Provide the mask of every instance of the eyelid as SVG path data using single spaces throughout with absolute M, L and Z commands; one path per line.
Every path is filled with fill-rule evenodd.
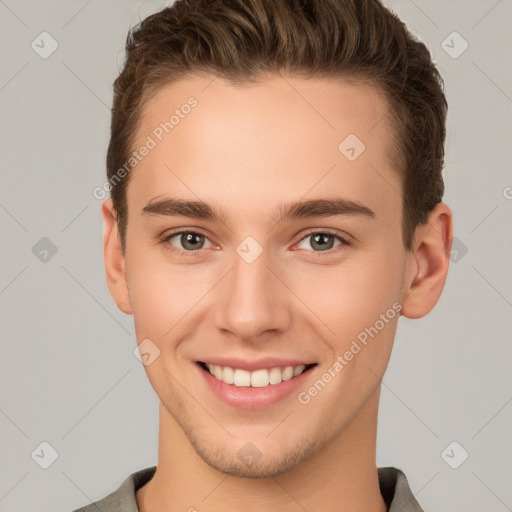
M 323 255 L 331 255 L 344 248 L 344 247 L 352 245 L 351 237 L 345 234 L 340 234 L 340 233 L 328 228 L 312 228 L 307 231 L 301 237 L 293 246 L 294 247 L 310 236 L 316 234 L 324 234 L 335 237 L 340 241 L 339 245 L 325 251 L 319 251 L 307 250 L 316 257 L 320 257 Z M 191 233 L 201 235 L 212 244 L 214 248 L 216 248 L 214 243 L 210 240 L 209 236 L 202 232 L 200 228 L 182 227 L 167 233 L 160 237 L 160 243 L 169 245 L 168 249 L 172 252 L 177 252 L 182 255 L 193 256 L 205 249 L 203 246 L 203 248 L 191 251 L 184 250 L 173 246 L 169 243 L 169 239 L 186 233 L 190 234 Z
M 352 240 L 350 236 L 345 234 L 346 233 L 341 234 L 337 232 L 330 229 L 312 228 L 302 235 L 298 242 L 293 245 L 294 248 L 304 240 L 313 235 L 318 234 L 322 234 L 331 236 L 339 240 L 341 242 L 336 246 L 331 248 L 323 251 L 306 250 L 313 258 L 318 258 L 331 256 L 343 250 L 352 245 Z M 295 249 L 298 250 L 303 250 L 305 249 Z
M 198 249 L 192 251 L 181 249 L 172 245 L 169 241 L 170 239 L 183 234 L 191 234 L 189 233 L 200 235 L 202 236 L 212 244 L 213 248 L 216 248 L 216 244 L 212 241 L 208 235 L 203 232 L 200 228 L 185 227 L 181 227 L 166 233 L 159 238 L 160 243 L 165 244 L 168 250 L 172 252 L 177 252 L 181 254 L 181 255 L 185 254 L 188 256 L 194 256 L 205 248 Z
M 207 238 L 210 238 L 208 234 L 204 232 L 205 231 L 200 228 L 194 227 L 190 227 L 184 226 L 186 227 L 182 227 L 169 230 L 171 231 L 167 231 L 159 238 L 164 238 L 166 239 L 179 234 L 190 233 L 199 234 Z
M 341 239 L 346 241 L 346 244 L 350 242 L 352 237 L 349 235 L 343 232 L 340 233 L 339 231 L 329 228 L 311 228 L 305 232 L 302 236 L 299 241 L 301 241 L 305 238 L 313 234 L 325 234 L 337 237 Z

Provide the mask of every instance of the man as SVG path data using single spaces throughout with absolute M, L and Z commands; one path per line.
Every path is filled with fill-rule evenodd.
M 444 189 L 442 174 L 447 106 L 440 78 L 424 45 L 414 39 L 399 19 L 376 0 L 217 0 L 180 1 L 146 19 L 128 36 L 126 65 L 115 83 L 111 138 L 107 158 L 110 198 L 103 203 L 104 253 L 108 286 L 119 309 L 134 316 L 137 341 L 145 371 L 160 400 L 158 465 L 130 475 L 116 492 L 80 511 L 275 511 L 421 511 L 403 472 L 395 468 L 376 468 L 376 436 L 380 385 L 390 356 L 399 317 L 418 318 L 428 315 L 440 297 L 447 276 L 452 235 L 452 213 L 441 201 Z

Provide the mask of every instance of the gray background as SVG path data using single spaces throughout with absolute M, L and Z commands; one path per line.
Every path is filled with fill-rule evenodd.
M 158 401 L 133 350 L 136 345 L 131 317 L 117 310 L 104 281 L 100 203 L 91 192 L 105 181 L 104 159 L 108 142 L 111 87 L 122 61 L 124 40 L 129 26 L 164 5 L 160 2 L 38 1 L 0 0 L 2 65 L 0 78 L 1 166 L 0 224 L 2 245 L 0 272 L 1 357 L 0 378 L 0 511 L 69 511 L 105 496 L 134 471 L 156 464 Z M 400 319 L 391 363 L 383 381 L 378 437 L 377 464 L 404 469 L 414 493 L 426 511 L 512 511 L 512 375 L 511 313 L 512 303 L 511 238 L 512 184 L 511 165 L 512 77 L 510 62 L 512 4 L 510 0 L 449 1 L 389 0 L 389 4 L 417 36 L 427 43 L 445 79 L 449 110 L 444 202 L 450 205 L 455 215 L 455 249 L 444 293 L 432 313 L 420 320 Z M 53 54 L 44 60 L 30 45 L 46 30 L 60 45 Z M 59 457 L 45 470 L 39 465 L 51 462 L 52 449 Z M 456 469 L 449 467 L 463 461 L 464 449 L 470 456 Z M 464 44 L 455 31 L 470 45 L 457 59 Z

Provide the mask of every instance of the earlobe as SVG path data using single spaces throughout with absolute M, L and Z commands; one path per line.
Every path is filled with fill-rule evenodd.
M 103 247 L 107 284 L 110 292 L 118 308 L 126 314 L 132 314 L 132 311 L 129 299 L 125 270 L 125 259 L 118 231 L 117 215 L 113 206 L 112 199 L 106 199 L 102 205 L 103 230 Z
M 453 232 L 453 220 L 450 208 L 445 203 L 439 203 L 430 214 L 426 224 L 419 225 L 416 229 L 414 247 L 408 255 L 407 273 L 403 292 L 402 309 L 402 315 L 412 319 L 424 317 L 433 309 L 440 297 L 446 281 L 449 266 Z

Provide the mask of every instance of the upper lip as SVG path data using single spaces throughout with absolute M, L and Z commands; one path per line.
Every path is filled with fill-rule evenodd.
M 270 369 L 276 367 L 283 367 L 315 364 L 313 362 L 299 359 L 287 359 L 271 357 L 267 357 L 255 360 L 246 360 L 238 358 L 233 358 L 214 357 L 210 358 L 206 358 L 199 361 L 206 364 L 210 364 L 218 366 L 226 366 L 235 369 L 242 369 L 250 372 L 262 369 Z

